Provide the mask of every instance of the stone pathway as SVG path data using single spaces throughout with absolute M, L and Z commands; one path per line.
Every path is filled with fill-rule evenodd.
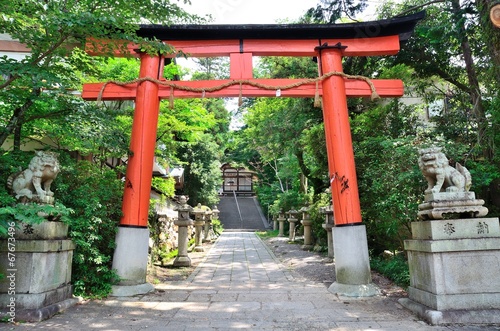
M 228 330 L 241 329 L 285 331 L 296 330 L 387 330 L 400 331 L 404 330 L 433 331 L 500 330 L 500 327 L 483 327 L 463 326 L 457 327 L 429 326 L 401 307 L 384 297 L 365 298 L 361 299 L 339 297 L 329 292 L 323 283 L 310 283 L 295 279 L 289 271 L 284 268 L 265 245 L 254 233 L 242 232 L 228 232 L 222 234 L 207 255 L 205 261 L 200 264 L 187 280 L 156 285 L 156 292 L 146 295 L 128 298 L 111 298 L 100 301 L 93 301 L 73 307 L 47 321 L 17 325 L 1 324 L 0 329 L 15 330 L 169 330 L 177 331 L 190 330 Z

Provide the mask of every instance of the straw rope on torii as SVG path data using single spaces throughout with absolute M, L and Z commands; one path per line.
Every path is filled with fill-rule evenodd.
M 275 86 L 261 83 L 246 79 L 242 79 L 232 80 L 213 87 L 192 87 L 180 85 L 174 82 L 147 77 L 140 78 L 125 82 L 116 81 L 112 80 L 104 83 L 100 90 L 96 101 L 101 101 L 106 85 L 113 84 L 120 86 L 125 86 L 131 84 L 140 83 L 146 81 L 152 82 L 161 85 L 171 87 L 170 100 L 170 107 L 173 108 L 173 103 L 174 97 L 173 93 L 174 89 L 182 90 L 192 92 L 197 92 L 202 93 L 202 97 L 204 97 L 207 91 L 208 93 L 218 91 L 231 86 L 240 85 L 240 91 L 239 102 L 240 106 L 242 97 L 241 88 L 243 84 L 267 90 L 276 90 L 274 91 L 286 90 L 309 84 L 316 83 L 316 89 L 314 105 L 317 107 L 321 106 L 319 95 L 319 83 L 328 78 L 334 76 L 339 76 L 349 79 L 365 81 L 369 86 L 371 91 L 371 100 L 376 100 L 380 98 L 373 83 L 370 78 L 359 75 L 351 75 L 336 71 L 332 71 L 316 78 L 305 79 L 301 81 L 281 86 Z

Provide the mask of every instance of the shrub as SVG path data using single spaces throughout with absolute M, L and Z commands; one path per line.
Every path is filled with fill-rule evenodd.
M 223 225 L 219 219 L 212 219 L 212 228 L 216 236 L 219 236 L 224 230 Z
M 114 171 L 86 161 L 75 162 L 67 157 L 60 157 L 62 170 L 58 178 L 55 196 L 74 211 L 70 221 L 69 235 L 76 245 L 74 253 L 72 274 L 75 295 L 92 298 L 99 298 L 107 296 L 111 290 L 111 286 L 119 279 L 112 269 L 112 258 L 115 246 L 115 237 L 121 214 L 121 205 L 123 185 Z
M 379 256 L 375 257 L 370 260 L 371 268 L 377 271 L 393 281 L 399 286 L 406 288 L 410 285 L 410 281 L 409 268 L 408 263 L 403 255 L 398 255 L 387 259 Z

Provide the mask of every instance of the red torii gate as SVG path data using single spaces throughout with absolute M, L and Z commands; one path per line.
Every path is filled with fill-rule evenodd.
M 141 54 L 135 51 L 136 45 L 129 45 L 130 54 L 141 57 L 139 81 L 127 85 L 97 83 L 84 85 L 82 97 L 87 100 L 135 100 L 135 107 L 129 160 L 126 175 L 121 227 L 147 228 L 147 222 L 159 106 L 160 99 L 214 97 L 275 97 L 279 94 L 283 97 L 309 97 L 322 96 L 329 170 L 336 227 L 361 224 L 361 216 L 358 191 L 347 106 L 347 97 L 370 97 L 375 94 L 381 97 L 397 97 L 403 95 L 403 83 L 399 80 L 369 80 L 350 77 L 342 73 L 342 58 L 346 56 L 375 56 L 396 54 L 400 48 L 400 42 L 409 38 L 417 22 L 425 16 L 423 12 L 414 15 L 373 22 L 345 24 L 321 25 L 176 25 L 169 26 L 142 25 L 137 34 L 143 37 L 154 37 L 193 57 L 209 57 L 228 56 L 230 60 L 230 80 L 190 81 L 166 81 L 162 76 L 164 57 Z M 320 79 L 253 79 L 252 56 L 289 56 L 318 57 Z M 165 57 L 175 57 L 174 53 Z

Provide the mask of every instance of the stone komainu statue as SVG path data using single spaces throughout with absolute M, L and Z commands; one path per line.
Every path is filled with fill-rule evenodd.
M 420 155 L 418 163 L 421 170 L 428 183 L 428 187 L 425 193 L 454 192 L 468 192 L 472 184 L 470 172 L 463 166 L 456 162 L 456 168 L 454 168 L 449 165 L 449 161 L 439 147 L 433 147 L 420 150 Z
M 448 160 L 440 147 L 433 147 L 419 150 L 419 156 L 418 163 L 421 170 L 428 183 L 428 187 L 425 191 L 425 196 L 424 203 L 419 204 L 418 218 L 422 220 L 433 220 L 447 218 L 464 218 L 481 217 L 487 215 L 488 209 L 483 206 L 484 200 L 475 198 L 475 193 L 470 191 L 472 181 L 470 172 L 464 167 L 457 162 L 455 168 L 451 167 Z
M 31 202 L 53 203 L 53 197 L 54 193 L 50 190 L 50 187 L 60 170 L 60 166 L 58 160 L 58 154 L 53 152 L 43 151 L 36 151 L 34 156 L 27 169 L 11 175 L 7 181 L 7 187 L 11 190 L 13 195 L 21 202 Z

